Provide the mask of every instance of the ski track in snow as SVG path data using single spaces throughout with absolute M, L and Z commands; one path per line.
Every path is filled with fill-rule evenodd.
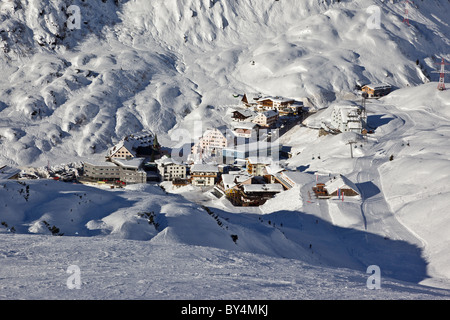
M 137 186 L 115 191 L 43 181 L 30 181 L 30 199 L 24 199 L 20 186 L 7 180 L 0 183 L 0 220 L 10 227 L 0 226 L 0 299 L 251 299 L 450 299 L 448 291 L 426 287 L 426 283 L 449 289 L 448 222 L 442 213 L 447 206 L 448 156 L 450 136 L 448 92 L 436 93 L 434 82 L 422 85 L 440 55 L 448 60 L 448 3 L 436 1 L 424 3 L 412 13 L 412 27 L 404 25 L 399 5 L 369 0 L 330 3 L 321 1 L 259 2 L 212 1 L 209 7 L 199 0 L 151 3 L 146 0 L 126 1 L 118 9 L 113 2 L 73 2 L 83 8 L 84 27 L 71 33 L 61 27 L 65 21 L 64 1 L 19 1 L 21 6 L 0 3 L 1 63 L 5 75 L 0 82 L 0 164 L 35 165 L 81 160 L 103 154 L 107 147 L 125 135 L 148 127 L 157 133 L 160 140 L 172 147 L 171 133 L 177 128 L 192 129 L 200 119 L 204 126 L 228 125 L 231 120 L 224 116 L 227 106 L 236 104 L 235 92 L 288 96 L 303 99 L 317 114 L 307 120 L 317 121 L 331 103 L 345 97 L 358 98 L 353 90 L 354 82 L 388 81 L 400 88 L 384 99 L 368 101 L 368 108 L 375 122 L 375 132 L 356 153 L 355 159 L 348 159 L 345 137 L 317 137 L 317 131 L 296 125 L 283 138 L 296 150 L 288 165 L 306 170 L 348 174 L 362 189 L 361 199 L 345 201 L 310 199 L 313 174 L 290 200 L 284 193 L 259 208 L 234 208 L 227 202 L 193 190 L 165 192 L 154 186 Z M 381 265 L 383 290 L 366 289 L 366 267 L 372 264 Z M 380 30 L 366 30 L 367 7 L 374 4 L 381 6 L 383 26 Z M 82 290 L 67 289 L 67 267 L 75 264 L 81 268 Z M 137 215 L 141 212 L 155 212 L 159 230 Z M 52 237 L 43 220 L 65 232 L 63 237 Z M 404 168 L 410 166 L 419 171 L 415 182 Z M 422 208 L 419 202 L 433 200 L 436 207 Z M 216 216 L 216 221 L 200 206 L 208 206 Z M 310 154 L 323 156 L 321 161 L 310 159 Z M 13 225 L 18 231 L 14 235 L 7 230 Z M 240 236 L 235 244 L 231 239 L 232 233 Z

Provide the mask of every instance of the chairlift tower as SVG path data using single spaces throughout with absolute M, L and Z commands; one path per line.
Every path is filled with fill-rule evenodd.
M 441 91 L 445 90 L 445 74 L 449 74 L 450 72 L 445 70 L 445 66 L 450 64 L 445 62 L 444 58 L 442 58 L 441 62 L 435 64 L 439 64 L 441 67 L 440 66 L 440 71 L 432 71 L 432 73 L 439 73 L 440 75 L 437 89 Z
M 358 142 L 356 141 L 348 141 L 347 144 L 350 145 L 350 150 L 351 158 L 353 158 L 353 144 L 355 144 Z

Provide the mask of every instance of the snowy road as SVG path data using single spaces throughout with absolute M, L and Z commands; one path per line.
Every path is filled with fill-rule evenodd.
M 414 235 L 397 220 L 389 205 L 386 200 L 382 190 L 378 167 L 387 160 L 361 157 L 356 160 L 357 182 L 359 184 L 362 198 L 361 209 L 361 213 L 364 220 L 364 229 L 371 233 L 375 233 L 393 240 L 403 240 L 419 246 L 423 246 L 423 242 Z

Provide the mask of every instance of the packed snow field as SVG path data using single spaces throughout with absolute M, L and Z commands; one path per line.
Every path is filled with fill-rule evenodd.
M 283 192 L 256 208 L 240 208 L 189 185 L 177 190 L 152 184 L 130 185 L 122 189 L 106 189 L 49 180 L 0 181 L 0 299 L 450 299 L 449 208 L 450 204 L 450 91 L 437 91 L 435 69 L 438 56 L 449 60 L 449 1 L 423 1 L 410 13 L 411 25 L 403 24 L 404 4 L 371 0 L 353 1 L 199 1 L 70 1 L 81 8 L 81 29 L 65 29 L 67 1 L 22 1 L 0 3 L 0 62 L 4 76 L 0 81 L 0 163 L 22 166 L 61 164 L 104 156 L 106 149 L 125 135 L 147 128 L 158 134 L 161 145 L 176 146 L 170 135 L 179 127 L 193 131 L 200 120 L 203 127 L 226 125 L 228 106 L 239 103 L 233 94 L 247 92 L 296 98 L 316 112 L 281 137 L 282 144 L 291 147 L 293 156 L 284 163 L 289 168 L 304 172 L 302 186 Z M 363 140 L 351 133 L 319 136 L 317 128 L 330 117 L 333 104 L 360 100 L 353 89 L 356 83 L 387 81 L 397 89 L 384 98 L 367 101 L 368 124 L 374 131 Z M 320 200 L 309 197 L 317 176 L 321 182 L 342 173 L 357 184 L 362 194 L 355 198 Z M 369 290 L 367 267 L 377 265 L 381 271 L 381 289 Z M 376 4 L 381 10 L 381 28 L 367 28 L 368 7 Z M 78 266 L 81 279 L 80 290 L 68 288 L 69 266 Z M 348 142 L 356 139 L 351 159 Z
M 450 293 L 444 290 L 416 285 L 412 283 L 381 277 L 381 288 L 377 290 L 369 290 L 366 285 L 367 277 L 366 270 L 357 271 L 343 268 L 332 268 L 308 263 L 295 259 L 286 259 L 270 256 L 208 247 L 158 242 L 147 242 L 106 238 L 58 237 L 18 235 L 10 236 L 2 236 L 0 298 L 5 299 L 110 299 L 205 300 L 247 300 L 350 299 L 354 300 L 391 299 L 450 299 Z M 78 266 L 81 283 L 80 289 L 69 289 L 73 274 L 66 271 L 73 265 Z

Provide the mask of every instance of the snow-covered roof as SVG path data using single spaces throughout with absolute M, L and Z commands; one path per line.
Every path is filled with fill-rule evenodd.
M 95 160 L 92 159 L 84 161 L 85 164 L 90 164 L 88 165 L 94 166 L 113 167 L 117 166 L 116 164 L 108 161 L 103 160 Z
M 257 100 L 258 101 L 270 100 L 274 102 L 280 102 L 278 103 L 289 102 L 294 102 L 295 100 L 293 99 L 280 97 L 276 96 L 277 97 L 269 96 L 264 96 L 266 97 L 262 97 Z
M 291 105 L 291 106 L 296 107 L 304 106 L 304 105 L 303 101 L 296 101 L 298 100 L 294 101 Z
M 247 99 L 248 103 L 253 103 L 259 99 L 261 98 L 261 94 L 259 93 L 245 93 L 242 98 L 243 99 L 244 99 L 244 95 Z
M 218 172 L 218 166 L 209 164 L 193 164 L 190 170 L 192 172 Z
M 150 130 L 146 130 L 138 133 L 132 134 L 129 136 L 135 140 L 141 141 L 141 143 L 153 143 L 154 135 Z
M 374 84 L 370 84 L 364 85 L 375 90 L 379 90 L 392 88 L 391 87 L 391 85 L 383 83 L 372 83 Z
M 234 108 L 232 112 L 238 112 L 243 115 L 247 117 L 250 117 L 255 115 L 257 113 L 255 112 L 250 109 L 244 109 L 242 108 L 238 109 Z
M 229 189 L 248 180 L 252 178 L 252 175 L 249 174 L 244 171 L 237 171 L 233 172 L 233 171 L 225 175 L 224 173 L 222 176 L 222 181 L 225 189 Z
M 344 176 L 343 175 L 339 175 L 339 176 L 325 183 L 325 188 L 328 192 L 329 194 L 333 193 L 339 189 L 346 189 L 348 188 L 353 190 L 358 193 L 360 193 L 358 188 L 354 183 Z
M 233 129 L 253 129 L 257 127 L 258 125 L 256 123 L 250 122 L 240 122 L 236 123 L 233 123 Z
M 220 130 L 216 128 L 207 128 L 203 134 L 202 137 L 204 137 L 208 135 L 208 134 L 215 133 L 219 133 L 223 136 L 225 137 L 224 133 Z
M 275 162 L 270 164 L 265 167 L 267 173 L 271 175 L 274 175 L 280 172 L 285 170 L 284 168 L 279 165 L 279 164 Z
M 282 171 L 284 172 L 280 172 L 280 176 L 286 180 L 292 185 L 290 186 L 298 185 L 302 185 L 308 182 L 310 178 L 310 174 L 305 173 L 297 171 Z
M 136 154 L 133 148 L 134 143 L 135 142 L 128 139 L 122 139 L 122 140 L 112 147 L 108 149 L 108 156 L 112 156 L 116 153 L 123 147 L 135 157 L 136 155 Z
M 112 156 L 119 150 L 124 147 L 135 157 L 137 156 L 135 151 L 138 147 L 142 147 L 151 146 L 154 140 L 154 136 L 152 132 L 148 131 L 144 131 L 139 133 L 130 135 L 124 138 L 115 145 L 108 150 L 108 156 Z
M 245 193 L 250 192 L 282 192 L 284 189 L 282 185 L 277 183 L 273 183 L 275 184 L 255 184 L 243 185 L 243 189 Z
M 268 111 L 261 112 L 258 114 L 265 116 L 267 118 L 273 117 L 279 114 L 278 113 L 278 112 L 274 110 L 266 110 Z
M 146 158 L 142 158 L 124 159 L 119 159 L 116 158 L 112 159 L 113 162 L 122 167 L 127 168 L 138 169 L 142 164 L 145 159 Z
M 181 162 L 174 159 L 175 158 L 168 157 L 165 155 L 159 159 L 155 160 L 155 162 L 158 166 L 159 165 L 165 166 L 174 164 L 177 165 L 182 165 L 182 163 Z
M 268 165 L 272 163 L 272 159 L 269 157 L 248 157 L 247 159 L 248 163 L 253 164 L 264 164 Z

